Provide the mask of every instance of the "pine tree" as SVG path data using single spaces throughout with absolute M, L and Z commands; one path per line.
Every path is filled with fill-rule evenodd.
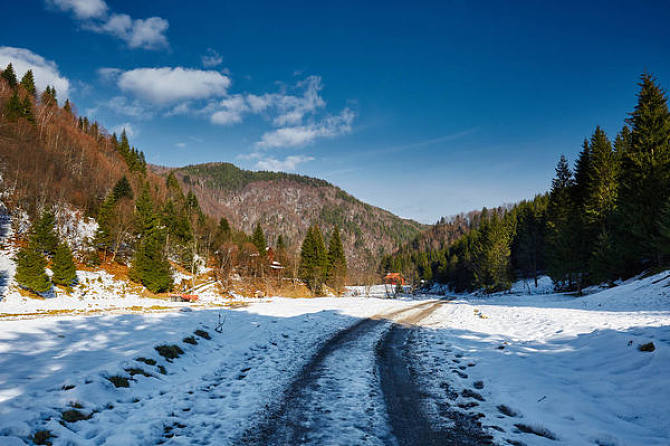
M 324 279 L 325 271 L 325 267 L 327 260 L 323 239 L 318 226 L 314 225 L 309 228 L 301 247 L 299 273 L 300 277 L 307 285 L 313 293 L 318 294 L 322 293 L 322 286 Z
M 66 99 L 65 103 L 64 104 L 63 109 L 66 113 L 71 114 L 72 112 L 72 108 L 69 99 Z
M 154 223 L 154 204 L 150 192 L 149 183 L 145 183 L 140 194 L 135 202 L 136 229 L 139 233 L 143 233 L 152 227 Z
M 586 222 L 594 228 L 596 234 L 605 230 L 609 220 L 615 208 L 617 199 L 619 167 L 610 142 L 602 128 L 597 127 L 591 139 L 592 152 L 591 159 L 591 168 L 589 172 L 589 187 L 586 193 L 584 207 Z
M 51 255 L 55 253 L 58 242 L 58 237 L 55 231 L 56 221 L 53 212 L 47 209 L 43 211 L 35 223 L 32 229 L 32 236 L 34 239 L 37 248 L 42 252 Z
M 22 117 L 28 120 L 30 122 L 34 124 L 35 120 L 32 108 L 32 103 L 29 96 L 25 96 L 21 107 L 21 113 Z
M 629 265 L 628 269 L 632 272 L 649 263 L 659 265 L 663 264 L 663 257 L 659 244 L 659 229 L 660 211 L 670 195 L 670 115 L 665 94 L 650 74 L 642 74 L 637 105 L 627 121 L 631 127 L 630 148 L 624 153 L 622 161 L 622 172 L 619 191 L 620 227 L 618 233 L 622 235 L 624 255 L 628 259 L 635 259 L 637 264 Z
M 123 198 L 127 198 L 132 199 L 133 197 L 133 191 L 127 178 L 124 174 L 122 177 L 115 185 L 112 192 L 115 202 Z
M 47 85 L 47 86 L 42 94 L 40 98 L 42 105 L 46 106 L 57 105 L 56 93 L 55 88 Z
M 566 158 L 562 155 L 556 167 L 556 176 L 552 181 L 552 185 L 547 212 L 548 221 L 547 226 L 548 235 L 547 240 L 548 249 L 547 262 L 548 272 L 554 282 L 561 288 L 568 289 L 573 287 L 577 281 L 577 276 L 581 262 L 575 259 L 574 246 L 574 207 L 571 194 L 574 183 Z
M 0 76 L 1 77 L 7 82 L 11 89 L 12 88 L 16 88 L 16 87 L 18 83 L 17 77 L 14 70 L 12 65 L 11 62 L 10 62 Z
M 109 194 L 98 211 L 96 218 L 98 225 L 94 239 L 94 242 L 98 247 L 107 248 L 111 247 L 112 243 L 112 233 L 111 222 L 113 217 L 115 201 L 113 195 L 114 194 Z
M 284 236 L 280 234 L 277 239 L 276 246 L 276 247 L 278 251 L 287 249 L 286 243 L 283 237 Z
M 47 291 L 51 288 L 51 283 L 45 269 L 47 263 L 33 237 L 32 236 L 28 246 L 20 249 L 17 255 L 17 263 L 15 279 L 20 286 L 35 293 L 43 293 Z
M 76 269 L 72 253 L 67 243 L 63 242 L 58 245 L 54 256 L 52 269 L 53 273 L 52 279 L 53 283 L 69 287 L 77 280 Z
M 24 116 L 24 108 L 17 91 L 14 91 L 5 105 L 5 109 L 4 112 L 5 116 L 8 121 L 15 121 Z
M 172 288 L 173 281 L 171 267 L 165 255 L 166 234 L 165 228 L 161 225 L 159 220 L 156 216 L 152 216 L 146 224 L 139 243 L 134 255 L 129 273 L 129 277 L 134 281 L 142 284 L 153 293 L 158 293 L 168 291 Z
M 21 80 L 20 84 L 31 96 L 36 97 L 36 93 L 37 91 L 35 85 L 34 78 L 32 70 L 29 69 L 24 75 Z
M 329 242 L 327 257 L 327 267 L 326 278 L 328 285 L 335 289 L 338 293 L 342 291 L 345 282 L 347 265 L 346 264 L 346 258 L 340 235 L 339 227 L 335 226 Z
M 226 238 L 230 236 L 231 230 L 230 225 L 228 221 L 225 217 L 221 217 L 220 219 L 218 228 L 222 235 Z
M 252 236 L 252 242 L 256 247 L 259 253 L 262 257 L 266 256 L 267 252 L 266 247 L 267 249 L 267 244 L 265 236 L 259 222 L 258 221 Z

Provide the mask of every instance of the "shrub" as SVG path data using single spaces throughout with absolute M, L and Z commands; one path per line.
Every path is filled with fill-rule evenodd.
M 156 365 L 156 361 L 155 360 L 150 358 L 149 358 L 140 357 L 136 358 L 136 361 L 145 363 L 146 364 L 152 366 Z
M 80 411 L 76 409 L 71 409 L 63 412 L 62 417 L 63 421 L 70 423 L 78 422 L 78 421 L 91 419 L 92 415 L 86 415 Z
M 159 355 L 163 356 L 165 359 L 170 360 L 177 358 L 185 352 L 177 345 L 160 345 L 155 347 L 155 349 Z
M 118 388 L 122 387 L 127 388 L 129 387 L 129 379 L 125 377 L 119 376 L 111 376 L 107 378 L 116 388 Z
M 49 440 L 54 437 L 49 430 L 42 430 L 35 432 L 32 438 L 32 442 L 36 445 L 43 445 L 52 446 L 52 442 Z
M 194 334 L 198 336 L 207 340 L 211 340 L 211 337 L 208 332 L 200 329 L 196 330 L 195 330 Z
M 184 337 L 183 342 L 186 343 L 194 345 L 197 345 L 197 342 L 194 336 L 190 336 L 185 338 Z

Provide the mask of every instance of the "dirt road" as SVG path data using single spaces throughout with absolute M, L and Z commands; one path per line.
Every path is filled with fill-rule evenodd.
M 415 325 L 445 303 L 431 300 L 400 310 L 365 319 L 338 333 L 325 342 L 295 378 L 279 400 L 267 408 L 257 423 L 243 434 L 238 443 L 253 445 L 344 444 L 389 445 L 462 445 L 487 444 L 487 437 L 479 428 L 475 419 L 456 420 L 456 426 L 448 431 L 435 428 L 423 410 L 422 393 L 412 374 L 409 352 L 412 331 L 421 329 Z

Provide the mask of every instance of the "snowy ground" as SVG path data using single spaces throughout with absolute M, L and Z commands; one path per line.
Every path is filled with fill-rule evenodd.
M 201 309 L 163 313 L 49 316 L 28 320 L 0 320 L 0 445 L 29 444 L 36 431 L 48 430 L 57 437 L 50 440 L 59 445 L 234 444 L 247 429 L 260 422 L 300 371 L 330 336 L 370 316 L 407 309 L 421 302 L 362 297 L 306 299 L 273 298 L 238 309 Z M 498 444 L 556 445 L 670 445 L 670 311 L 670 275 L 663 273 L 579 298 L 558 294 L 469 296 L 441 304 L 411 334 L 412 374 L 421 383 L 427 412 L 436 425 L 453 423 L 444 407 L 477 416 Z M 376 374 L 375 347 L 391 322 L 370 329 L 325 357 L 306 406 L 339 423 L 324 423 L 320 417 L 305 418 L 305 429 L 319 429 L 318 435 L 309 434 L 313 442 L 326 441 L 336 444 L 358 444 L 366 438 L 381 438 L 389 432 Z M 153 347 L 163 344 L 177 344 L 185 353 L 171 362 L 159 356 Z M 62 423 L 63 412 L 75 408 L 86 420 Z M 183 341 L 198 329 L 208 332 L 212 340 L 195 336 L 197 346 Z M 115 387 L 108 379 L 114 376 L 130 378 L 129 387 Z M 639 352 L 638 345 L 654 342 L 654 352 Z M 154 366 L 140 361 L 138 357 L 157 361 Z M 215 331 L 220 316 L 223 323 L 221 334 Z
M 670 406 L 670 274 L 663 273 L 641 280 L 637 280 L 581 298 L 557 294 L 528 296 L 499 295 L 488 298 L 468 298 L 443 306 L 423 322 L 432 329 L 419 331 L 416 351 L 417 367 L 433 398 L 433 413 L 438 414 L 437 404 L 441 401 L 464 405 L 478 404 L 470 410 L 486 414 L 483 422 L 503 429 L 490 431 L 502 442 L 505 438 L 529 444 L 606 445 L 670 445 L 670 424 L 667 418 Z M 653 341 L 655 352 L 641 352 L 637 347 Z M 484 401 L 461 395 L 465 388 L 480 395 Z M 522 430 L 530 430 L 556 439 L 551 440 Z M 448 383 L 453 392 L 445 391 L 441 383 Z

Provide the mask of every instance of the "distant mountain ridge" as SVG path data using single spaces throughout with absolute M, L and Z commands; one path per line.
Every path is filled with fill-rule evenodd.
M 221 162 L 192 165 L 173 169 L 154 167 L 157 173 L 173 172 L 180 182 L 184 190 L 192 190 L 197 197 L 204 212 L 216 218 L 226 217 L 232 225 L 249 233 L 259 221 L 270 243 L 274 243 L 280 234 L 288 241 L 289 245 L 298 247 L 310 225 L 316 222 L 327 236 L 335 225 L 340 227 L 349 265 L 353 272 L 369 271 L 377 265 L 382 255 L 389 253 L 397 246 L 412 239 L 427 226 L 411 220 L 401 218 L 385 210 L 360 201 L 340 188 L 324 180 L 301 175 L 276 172 L 243 170 L 230 163 Z

